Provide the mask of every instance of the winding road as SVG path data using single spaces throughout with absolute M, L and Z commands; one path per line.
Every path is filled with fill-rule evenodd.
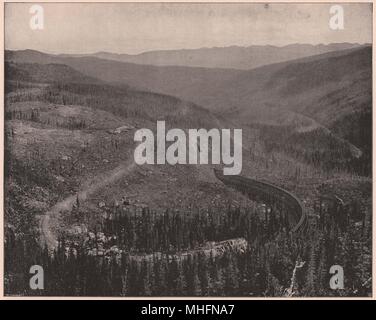
M 82 202 L 99 190 L 107 185 L 115 182 L 125 175 L 132 171 L 136 165 L 133 161 L 127 164 L 120 165 L 112 170 L 101 175 L 95 180 L 88 183 L 76 194 L 68 197 L 57 203 L 46 212 L 40 219 L 41 241 L 42 245 L 47 246 L 49 251 L 53 251 L 58 246 L 57 235 L 53 230 L 58 228 L 58 221 L 62 212 L 72 210 L 74 204 L 76 203 L 77 199 Z

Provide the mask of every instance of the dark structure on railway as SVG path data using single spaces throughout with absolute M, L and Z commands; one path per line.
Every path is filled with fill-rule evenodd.
M 304 231 L 307 226 L 307 217 L 302 203 L 297 197 L 288 191 L 274 185 L 267 183 L 244 177 L 238 176 L 223 175 L 222 170 L 214 169 L 215 176 L 225 184 L 236 189 L 245 194 L 251 199 L 257 202 L 262 202 L 270 206 L 276 206 L 286 214 L 287 214 L 287 218 L 291 227 L 291 232 L 296 233 Z

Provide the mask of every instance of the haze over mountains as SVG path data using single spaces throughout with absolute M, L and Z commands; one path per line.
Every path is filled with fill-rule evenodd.
M 76 57 L 89 56 L 110 60 L 140 64 L 154 65 L 159 66 L 183 66 L 213 68 L 229 68 L 246 70 L 273 63 L 281 62 L 314 55 L 335 51 L 353 48 L 359 44 L 341 43 L 327 44 L 329 45 L 320 44 L 316 45 L 306 44 L 293 44 L 281 47 L 269 45 L 265 46 L 257 46 L 257 45 L 246 47 L 235 46 L 176 50 L 162 50 L 145 52 L 140 54 L 133 55 L 125 54 L 116 54 L 108 52 L 101 52 L 85 55 L 75 55 Z M 68 57 L 73 55 L 62 55 Z

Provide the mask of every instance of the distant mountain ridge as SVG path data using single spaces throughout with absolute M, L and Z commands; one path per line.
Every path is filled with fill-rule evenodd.
M 135 55 L 125 54 L 119 54 L 108 52 L 100 52 L 92 54 L 80 55 L 60 55 L 64 57 L 80 57 L 89 56 L 104 59 L 145 65 L 166 66 L 180 66 L 193 67 L 216 68 L 225 68 L 245 70 L 254 68 L 269 64 L 287 61 L 334 51 L 356 48 L 360 44 L 344 43 L 334 43 L 329 45 L 320 44 L 316 45 L 306 44 L 293 44 L 281 47 L 268 45 L 243 47 L 237 46 L 191 49 L 150 51 Z

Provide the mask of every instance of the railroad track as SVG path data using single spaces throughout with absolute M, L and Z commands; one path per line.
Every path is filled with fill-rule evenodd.
M 307 226 L 307 217 L 302 203 L 294 194 L 277 186 L 267 183 L 245 177 L 237 176 L 223 175 L 222 170 L 214 169 L 215 176 L 226 185 L 231 187 L 249 196 L 249 198 L 258 202 L 262 202 L 271 205 L 275 205 L 281 209 L 284 213 L 288 214 L 288 220 L 291 227 L 291 233 L 299 233 L 304 231 Z

